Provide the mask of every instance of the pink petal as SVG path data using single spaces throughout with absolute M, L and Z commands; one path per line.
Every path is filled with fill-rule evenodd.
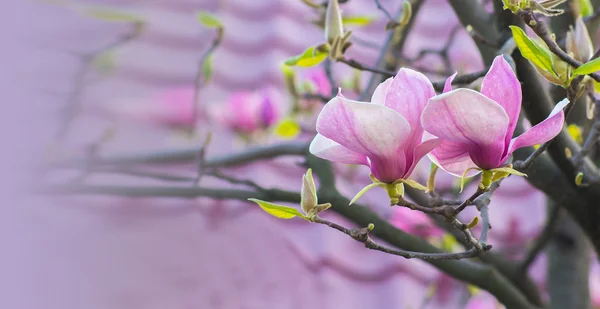
M 481 93 L 494 101 L 504 108 L 509 119 L 508 129 L 506 130 L 505 143 L 508 145 L 512 137 L 517 123 L 522 101 L 521 85 L 514 72 L 511 67 L 501 54 L 495 58 L 491 67 L 482 82 L 481 89 Z
M 387 107 L 380 105 L 354 101 L 338 96 L 328 102 L 323 108 L 317 120 L 317 131 L 324 136 L 355 152 L 369 157 L 372 173 L 382 181 L 394 181 L 403 175 L 405 170 L 405 159 L 402 150 L 411 130 L 407 120 L 398 113 Z M 398 178 L 390 180 L 393 176 Z
M 412 129 L 421 128 L 420 121 L 420 116 L 423 109 L 426 106 L 429 99 L 435 96 L 435 91 L 429 79 L 423 74 L 410 69 L 402 68 L 393 79 L 388 87 L 385 99 L 385 105 L 393 109 L 402 115 L 409 123 Z
M 429 159 L 440 168 L 449 173 L 460 178 L 467 169 L 476 167 L 475 163 L 471 159 L 467 148 L 465 144 L 457 143 L 446 140 L 443 140 L 441 144 L 428 154 Z M 477 171 L 472 171 L 467 174 L 467 176 L 472 176 L 478 173 Z
M 568 99 L 564 99 L 556 105 L 548 117 L 519 136 L 511 140 L 510 146 L 505 157 L 505 159 L 513 153 L 517 149 L 538 144 L 543 143 L 553 138 L 561 132 L 564 122 L 564 113 L 563 108 L 569 103 Z
M 421 143 L 415 147 L 413 152 L 412 159 L 407 158 L 407 169 L 406 174 L 404 178 L 408 177 L 421 159 L 427 154 L 431 152 L 435 148 L 439 146 L 442 140 L 434 137 L 434 138 L 426 140 Z
M 443 93 L 445 93 L 453 90 L 452 87 L 452 82 L 455 77 L 456 77 L 457 73 L 456 71 L 455 73 L 450 76 L 446 81 L 444 86 Z
M 318 133 L 310 144 L 309 150 L 313 155 L 326 160 L 347 164 L 359 164 L 368 165 L 366 156 L 353 151 L 329 139 Z
M 385 101 L 388 89 L 394 78 L 390 77 L 383 82 L 377 86 L 373 93 L 371 101 L 371 103 L 382 105 L 385 105 Z
M 465 144 L 471 155 L 471 159 L 482 168 L 495 168 L 491 166 L 500 163 L 505 147 L 504 139 L 509 121 L 507 114 L 500 105 L 477 92 L 469 89 L 457 89 L 432 98 L 424 109 L 421 119 L 422 124 L 425 130 L 434 135 L 453 142 Z

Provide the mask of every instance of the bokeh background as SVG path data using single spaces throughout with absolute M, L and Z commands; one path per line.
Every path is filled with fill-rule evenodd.
M 175 309 L 350 308 L 501 308 L 492 297 L 444 275 L 424 262 L 403 259 L 367 250 L 359 243 L 322 226 L 271 218 L 251 203 L 207 199 L 131 198 L 104 196 L 49 196 L 29 193 L 43 181 L 66 181 L 78 172 L 50 173 L 43 168 L 49 161 L 85 156 L 94 144 L 101 156 L 131 155 L 199 147 L 207 131 L 214 132 L 207 157 L 218 157 L 259 145 L 290 141 L 266 132 L 246 140 L 232 130 L 230 115 L 241 110 L 235 108 L 235 96 L 266 95 L 283 115 L 291 103 L 281 73 L 281 61 L 323 41 L 323 30 L 309 22 L 320 15 L 298 0 L 122 0 L 55 2 L 11 0 L 1 12 L 3 36 L 1 86 L 5 99 L 2 125 L 2 211 L 0 229 L 3 248 L 0 258 L 0 302 L 3 308 Z M 491 207 L 493 229 L 489 238 L 495 250 L 517 258 L 537 234 L 545 219 L 545 199 L 522 180 L 511 176 L 495 194 Z M 464 30 L 454 30 L 458 22 L 446 0 L 427 0 L 419 12 L 403 53 L 410 60 L 423 49 L 442 48 L 453 31 L 457 31 L 449 51 L 452 69 L 466 74 L 484 68 L 471 38 Z M 375 17 L 370 25 L 353 27 L 353 36 L 364 43 L 352 45 L 348 55 L 365 63 L 375 63 L 386 36 L 386 20 L 373 1 L 353 0 L 343 6 L 345 14 Z M 197 93 L 202 113 L 196 122 L 195 135 L 188 135 L 173 127 L 189 124 L 199 59 L 215 35 L 197 21 L 195 11 L 213 12 L 225 25 L 224 41 L 214 53 L 212 80 Z M 266 186 L 298 190 L 303 171 L 298 158 L 282 158 L 226 171 L 237 177 L 254 180 Z M 375 191 L 365 194 L 364 203 L 398 226 L 451 249 L 454 244 L 423 215 L 387 207 L 386 197 Z M 119 44 L 93 63 L 86 61 L 132 32 L 132 23 L 107 21 L 81 13 L 82 5 L 104 5 L 140 17 L 145 23 L 138 37 Z M 370 181 L 364 168 L 338 167 L 341 191 L 351 196 Z M 81 180 L 92 184 L 157 185 L 157 180 L 95 172 Z M 159 166 L 163 170 L 193 177 L 196 170 L 192 160 Z M 445 62 L 433 54 L 410 64 L 421 70 L 438 71 Z M 545 258 L 539 258 L 530 273 L 544 290 Z M 591 288 L 596 306 L 600 306 L 600 269 L 594 265 Z M 352 79 L 354 73 L 343 64 L 332 65 L 339 84 Z M 303 80 L 318 79 L 323 73 L 316 68 L 296 71 Z M 230 187 L 228 183 L 204 177 L 199 185 Z M 391 13 L 398 10 L 399 1 L 380 1 Z M 310 121 L 298 140 L 310 138 Z M 426 176 L 429 162 L 424 162 L 419 177 Z M 431 73 L 432 80 L 441 81 L 445 76 Z M 362 73 L 361 84 L 365 84 L 370 75 Z M 67 114 L 73 104 L 78 107 L 73 115 Z M 440 180 L 451 185 L 450 178 Z

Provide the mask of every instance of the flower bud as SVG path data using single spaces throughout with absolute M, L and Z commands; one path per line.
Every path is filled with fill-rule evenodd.
M 339 6 L 338 0 L 329 0 L 326 13 L 325 28 L 325 37 L 327 41 L 331 44 L 336 37 L 343 37 L 344 35 L 341 12 Z
M 581 16 L 576 19 L 574 28 L 567 32 L 566 39 L 566 48 L 568 53 L 572 53 L 574 58 L 582 62 L 586 62 L 590 59 L 593 54 L 593 45 L 586 26 Z
M 302 187 L 301 192 L 301 207 L 305 214 L 308 214 L 313 211 L 313 210 L 317 204 L 317 199 L 316 188 L 312 174 L 312 170 L 308 168 L 307 173 L 303 175 Z
M 584 174 L 581 172 L 579 172 L 576 176 L 575 180 L 575 184 L 578 186 L 581 186 L 583 182 L 583 178 Z

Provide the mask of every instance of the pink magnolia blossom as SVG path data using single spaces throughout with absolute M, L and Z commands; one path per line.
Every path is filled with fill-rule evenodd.
M 390 220 L 390 221 L 394 226 L 406 232 L 423 238 L 434 237 L 438 237 L 442 236 L 443 232 L 425 213 L 402 207 L 396 207 Z
M 484 292 L 480 292 L 471 299 L 467 304 L 465 308 L 468 309 L 494 309 L 498 308 L 497 303 L 497 302 L 494 298 L 494 297 Z
M 390 183 L 408 177 L 420 159 L 440 143 L 438 139 L 433 139 L 422 142 L 423 129 L 420 123 L 420 115 L 428 100 L 436 94 L 431 83 L 423 74 L 403 67 L 395 77 L 390 78 L 378 86 L 374 93 L 370 103 L 350 100 L 339 94 L 325 105 L 318 117 L 316 128 L 318 133 L 310 145 L 310 152 L 323 159 L 348 164 L 360 164 L 369 166 L 372 173 L 380 182 Z
M 448 79 L 444 93 L 431 99 L 423 111 L 420 122 L 427 132 L 442 139 L 442 144 L 429 154 L 429 158 L 444 170 L 456 175 L 460 175 L 469 168 L 477 167 L 487 170 L 501 167 L 516 149 L 543 143 L 553 138 L 561 131 L 564 121 L 563 109 L 569 102 L 565 99 L 557 104 L 547 119 L 534 126 L 516 138 L 512 138 L 517 123 L 522 101 L 520 83 L 510 66 L 502 56 L 497 56 L 489 71 L 484 78 L 479 92 L 468 89 L 451 90 L 450 83 L 453 76 Z
M 222 109 L 216 110 L 215 118 L 227 127 L 239 133 L 248 134 L 267 128 L 276 123 L 280 118 L 282 107 L 281 100 L 274 89 L 270 88 L 262 88 L 254 92 L 243 91 L 232 94 L 227 101 Z

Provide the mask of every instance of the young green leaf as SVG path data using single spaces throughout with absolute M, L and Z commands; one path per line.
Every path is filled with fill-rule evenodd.
M 136 15 L 109 8 L 103 7 L 89 7 L 84 11 L 87 15 L 101 20 L 113 22 L 139 22 L 141 21 L 140 17 L 136 16 Z
M 295 120 L 291 119 L 287 118 L 289 119 L 284 119 L 277 124 L 274 129 L 276 134 L 281 137 L 287 139 L 293 139 L 299 135 L 301 131 L 301 128 L 299 124 Z
M 584 75 L 600 71 L 600 58 L 597 58 L 584 64 L 577 68 L 577 69 L 573 70 L 572 74 L 576 76 L 577 75 Z
M 374 17 L 370 16 L 347 16 L 342 18 L 342 21 L 343 25 L 347 25 L 364 26 L 371 24 L 375 19 Z
M 248 199 L 248 200 L 256 203 L 266 212 L 275 217 L 283 219 L 290 219 L 296 217 L 300 217 L 310 222 L 309 218 L 304 215 L 298 210 L 296 208 L 272 203 L 252 198 Z
M 576 2 L 579 9 L 580 13 L 582 17 L 586 17 L 591 15 L 594 13 L 594 9 L 593 5 L 590 0 L 577 0 Z
M 206 27 L 211 28 L 222 28 L 223 26 L 222 22 L 215 16 L 209 13 L 204 11 L 196 12 L 196 16 L 199 22 Z
M 514 40 L 520 51 L 523 57 L 527 59 L 540 68 L 556 76 L 553 66 L 553 62 L 550 51 L 544 46 L 542 46 L 533 40 L 530 39 L 522 29 L 517 26 L 509 26 L 512 32 Z
M 316 65 L 323 61 L 327 56 L 328 52 L 323 49 L 315 47 L 316 46 L 312 46 L 307 49 L 300 55 L 293 57 L 287 59 L 284 63 L 289 66 L 311 67 Z

